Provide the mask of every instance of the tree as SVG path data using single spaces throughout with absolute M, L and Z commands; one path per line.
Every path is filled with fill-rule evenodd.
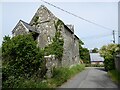
M 92 53 L 98 53 L 98 48 L 94 48 L 92 51 Z
M 83 61 L 83 62 L 87 64 L 90 63 L 90 54 L 88 49 L 86 48 L 84 48 L 81 46 L 85 44 L 80 40 L 79 43 L 79 51 L 80 57 Z
M 99 52 L 102 57 L 104 57 L 105 61 L 104 59 L 104 65 L 106 70 L 111 70 L 115 69 L 115 63 L 114 58 L 115 60 L 115 56 L 119 51 L 120 53 L 120 49 L 119 45 L 115 44 L 108 44 L 110 45 L 105 45 L 102 47 L 101 48 Z

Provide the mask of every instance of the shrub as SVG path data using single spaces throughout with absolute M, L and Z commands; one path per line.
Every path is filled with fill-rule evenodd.
M 115 56 L 119 51 L 120 53 L 120 47 L 116 44 L 110 44 L 106 46 L 104 46 L 102 47 L 99 52 L 102 57 L 104 57 L 104 66 L 106 70 L 114 70 L 115 68 L 115 63 L 114 58 L 115 60 Z
M 106 70 L 111 70 L 115 69 L 115 64 L 114 57 L 111 55 L 107 56 L 106 55 L 104 62 L 104 66 Z
M 108 74 L 112 79 L 112 80 L 118 84 L 120 84 L 120 72 L 116 70 L 110 70 L 108 73 Z
M 19 77 L 27 78 L 28 79 L 34 75 L 34 74 L 40 78 L 43 77 L 44 73 L 45 73 L 45 69 L 42 69 L 46 67 L 45 66 L 43 59 L 43 53 L 41 49 L 39 48 L 37 48 L 37 44 L 34 40 L 32 36 L 32 34 L 27 34 L 29 35 L 21 35 L 11 38 L 9 36 L 5 36 L 2 44 L 2 63 L 3 61 L 2 71 L 3 87 L 7 85 L 7 86 L 12 87 L 12 85 L 11 85 L 12 83 L 14 88 L 14 84 L 19 80 L 15 80 Z
M 76 65 L 70 68 L 65 67 L 59 68 L 55 68 L 53 71 L 53 76 L 51 80 L 52 84 L 55 84 L 55 86 L 59 86 L 63 83 L 65 82 L 72 77 L 72 76 L 81 71 L 84 69 L 85 65 L 79 64 L 81 65 Z
M 90 54 L 88 49 L 86 48 L 84 48 L 81 46 L 85 44 L 80 40 L 79 43 L 79 51 L 80 57 L 83 61 L 85 64 L 89 64 L 90 62 Z

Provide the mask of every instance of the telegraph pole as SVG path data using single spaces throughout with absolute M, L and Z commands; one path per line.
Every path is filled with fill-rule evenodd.
M 113 43 L 115 43 L 115 30 L 113 30 Z

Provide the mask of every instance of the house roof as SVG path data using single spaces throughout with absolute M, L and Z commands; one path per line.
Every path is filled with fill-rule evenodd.
M 20 20 L 25 26 L 27 29 L 34 32 L 39 33 L 38 30 L 37 30 L 33 27 L 27 23 L 21 20 Z
M 74 34 L 75 37 L 79 40 L 78 36 Z
M 19 23 L 22 23 L 24 26 L 25 27 L 29 30 L 33 32 L 39 33 L 35 28 L 31 26 L 27 23 L 22 20 L 19 20 L 18 24 L 16 25 L 12 32 L 13 33 L 14 33 Z
M 64 24 L 64 27 L 68 30 L 69 30 L 73 35 L 74 33 L 68 26 Z
M 104 58 L 99 55 L 101 54 L 97 53 L 90 53 L 90 57 L 92 63 L 93 62 L 97 61 L 95 62 L 100 61 L 104 61 Z
M 30 26 L 31 25 L 35 17 L 35 16 L 39 16 L 40 18 L 44 16 L 41 16 L 39 15 L 41 11 L 42 13 L 42 9 L 43 10 L 47 11 L 45 13 L 50 15 L 50 19 L 48 21 L 52 19 L 60 19 L 56 17 L 46 6 L 42 5 L 38 8 L 38 10 L 37 11 L 30 22 Z M 64 26 L 67 30 L 73 34 L 74 34 L 74 30 L 73 30 L 69 27 L 72 25 L 65 25 L 64 23 Z M 78 39 L 79 39 L 76 35 L 74 36 Z M 46 22 L 44 21 L 40 23 Z M 61 19 L 61 21 L 62 21 L 62 20 Z

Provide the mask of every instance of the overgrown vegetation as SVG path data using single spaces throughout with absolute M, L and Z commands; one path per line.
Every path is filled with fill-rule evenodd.
M 26 35 L 19 35 L 15 37 L 11 38 L 9 36 L 5 36 L 2 44 L 2 75 L 3 87 L 15 87 L 16 83 L 18 83 L 21 78 L 25 78 L 29 80 L 30 78 L 35 76 L 41 78 L 43 77 L 45 72 L 44 65 L 45 65 L 43 59 L 43 55 L 42 50 L 39 50 L 41 49 L 36 47 L 37 45 L 36 41 L 34 41 L 32 35 L 30 34 Z
M 90 62 L 90 54 L 88 49 L 86 48 L 84 48 L 81 46 L 85 44 L 80 40 L 79 43 L 79 51 L 80 57 L 83 61 L 85 64 L 89 64 Z
M 35 28 L 37 26 L 39 22 L 38 23 L 39 17 L 40 16 L 36 16 L 36 18 L 35 16 L 33 21 L 35 22 L 33 22 L 32 26 L 35 25 Z
M 63 51 L 63 46 L 64 42 L 63 38 L 61 34 L 61 30 L 63 23 L 61 20 L 58 20 L 54 22 L 54 23 L 56 30 L 55 37 L 53 39 L 52 43 L 45 47 L 45 55 L 56 55 L 54 56 L 60 60 L 62 59 Z
M 54 68 L 53 72 L 53 76 L 51 79 L 47 79 L 45 76 L 46 72 L 45 62 L 43 58 L 45 54 L 46 55 L 53 55 L 60 60 L 62 60 L 63 51 L 63 47 L 64 41 L 61 34 L 61 29 L 63 25 L 63 22 L 60 20 L 56 21 L 55 20 L 55 25 L 56 31 L 55 36 L 50 44 L 43 49 L 41 51 L 41 49 L 37 47 L 37 42 L 34 40 L 33 35 L 34 33 L 23 35 L 19 35 L 15 37 L 10 38 L 9 36 L 5 36 L 2 45 L 2 65 L 3 63 L 2 70 L 2 87 L 5 88 L 51 88 L 55 87 L 54 88 L 60 85 L 68 79 L 70 78 L 77 73 L 83 70 L 84 69 L 84 65 L 80 65 L 74 66 L 71 68 Z M 36 17 L 34 22 L 36 22 L 35 25 L 39 24 L 37 23 L 39 18 L 37 17 Z
M 108 44 L 110 45 L 103 46 L 100 50 L 99 52 L 102 57 L 104 57 L 104 65 L 106 70 L 114 70 L 115 68 L 115 63 L 114 58 L 115 60 L 115 55 L 119 53 L 120 51 L 120 47 L 116 44 Z
M 55 68 L 53 72 L 53 77 L 47 81 L 49 83 L 50 87 L 55 88 L 59 86 L 65 82 L 73 76 L 83 70 L 84 70 L 85 66 L 84 64 L 79 64 L 70 68 L 64 68 L 66 67 L 59 68 Z
M 108 74 L 112 79 L 112 80 L 118 84 L 120 84 L 120 72 L 119 72 L 116 70 L 112 70 L 108 72 Z

